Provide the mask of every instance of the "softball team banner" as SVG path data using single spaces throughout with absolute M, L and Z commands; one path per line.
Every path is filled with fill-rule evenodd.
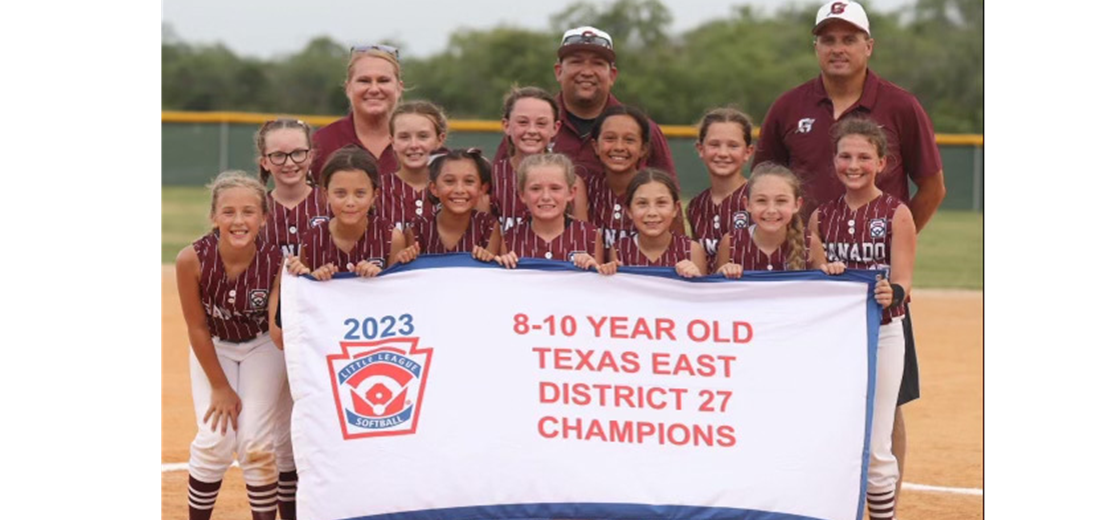
M 739 282 L 716 277 L 691 282 L 676 278 L 668 268 L 631 268 L 611 277 L 579 271 L 564 263 L 524 260 L 516 271 L 478 263 L 464 254 L 422 258 L 373 279 L 343 278 L 322 282 L 286 275 L 281 284 L 285 345 L 294 408 L 292 431 L 299 476 L 298 507 L 301 518 L 408 520 L 578 518 L 603 519 L 860 519 L 863 513 L 873 362 L 879 317 L 869 272 L 850 272 L 834 278 L 818 273 L 749 273 Z

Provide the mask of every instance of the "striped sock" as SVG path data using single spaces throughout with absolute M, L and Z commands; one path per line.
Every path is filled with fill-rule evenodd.
M 873 493 L 868 491 L 867 498 L 870 519 L 875 520 L 890 520 L 894 519 L 895 503 L 895 489 L 889 491 Z
M 275 520 L 277 515 L 277 481 L 273 483 L 261 486 L 255 486 L 247 485 L 247 494 L 252 513 L 252 520 Z
M 212 514 L 222 480 L 211 483 L 202 482 L 190 475 L 188 482 L 188 490 L 189 520 L 209 520 Z
M 279 473 L 278 488 L 278 501 L 280 516 L 283 520 L 296 520 L 296 495 L 298 480 L 298 476 L 296 470 Z

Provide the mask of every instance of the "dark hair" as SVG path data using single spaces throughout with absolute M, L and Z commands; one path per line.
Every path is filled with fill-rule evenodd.
M 640 127 L 641 135 L 645 150 L 649 149 L 651 140 L 650 135 L 651 131 L 650 126 L 650 121 L 644 112 L 630 105 L 615 105 L 607 108 L 598 116 L 591 131 L 591 136 L 595 141 L 599 138 L 604 121 L 612 116 L 624 115 L 632 117 Z
M 392 136 L 395 131 L 395 121 L 398 116 L 406 114 L 413 114 L 425 116 L 432 122 L 437 136 L 442 135 L 446 136 L 448 130 L 446 117 L 442 108 L 432 102 L 420 100 L 400 103 L 395 109 L 390 118 L 389 125 L 390 135 Z
M 503 102 L 503 119 L 508 119 L 517 101 L 526 98 L 535 98 L 546 102 L 551 105 L 553 111 L 554 117 L 558 118 L 559 112 L 559 107 L 555 97 L 545 90 L 539 87 L 532 86 L 520 87 L 513 86 L 505 96 Z
M 321 186 L 327 188 L 333 175 L 339 171 L 362 171 L 370 178 L 372 185 L 375 189 L 380 188 L 380 181 L 377 162 L 367 150 L 352 144 L 343 147 L 335 151 L 326 161 L 321 174 Z
M 679 191 L 674 179 L 665 171 L 655 168 L 647 167 L 637 172 L 630 181 L 625 194 L 625 204 L 631 208 L 634 194 L 639 187 L 652 182 L 659 182 L 665 185 L 676 203 L 680 201 Z
M 450 150 L 446 153 L 432 156 L 430 167 L 430 182 L 434 183 L 438 178 L 442 170 L 444 164 L 450 161 L 472 161 L 475 165 L 478 171 L 480 180 L 483 185 L 490 185 L 492 182 L 492 168 L 488 160 L 482 154 L 480 149 L 471 147 L 465 149 L 459 148 Z M 438 204 L 439 200 L 429 192 L 428 194 L 432 202 Z
M 704 114 L 698 126 L 698 137 L 697 142 L 702 143 L 710 126 L 715 123 L 734 123 L 739 124 L 742 128 L 744 136 L 745 144 L 752 145 L 752 138 L 753 124 L 751 118 L 746 114 L 735 108 L 730 106 L 714 108 Z
M 871 119 L 862 117 L 853 117 L 842 120 L 834 125 L 832 129 L 834 149 L 837 149 L 840 141 L 844 138 L 851 135 L 858 135 L 868 140 L 875 148 L 880 159 L 886 157 L 888 146 L 887 138 L 883 130 L 876 122 Z
M 296 128 L 304 131 L 309 150 L 312 150 L 311 128 L 308 124 L 301 120 L 288 118 L 281 118 L 265 122 L 255 134 L 255 143 L 260 158 L 265 157 L 265 139 L 270 132 L 277 129 Z M 269 181 L 270 174 L 260 163 L 259 168 L 259 178 L 264 187 Z M 306 175 L 306 179 L 311 182 L 312 175 Z
M 807 266 L 807 251 L 805 241 L 805 228 L 801 211 L 797 211 L 793 216 L 787 228 L 786 240 L 789 244 L 789 252 L 785 263 L 788 270 L 805 270 Z M 764 178 L 773 176 L 783 179 L 791 188 L 795 201 L 802 196 L 801 180 L 788 168 L 770 161 L 765 161 L 754 167 L 748 185 L 749 198 L 753 192 L 755 185 Z
M 545 90 L 541 88 L 532 86 L 518 87 L 514 85 L 505 96 L 503 102 L 503 120 L 509 120 L 516 103 L 521 99 L 530 98 L 538 99 L 546 102 L 552 107 L 554 120 L 553 118 L 552 125 L 559 119 L 559 107 L 555 97 Z M 515 147 L 511 139 L 506 138 L 510 157 L 515 154 Z

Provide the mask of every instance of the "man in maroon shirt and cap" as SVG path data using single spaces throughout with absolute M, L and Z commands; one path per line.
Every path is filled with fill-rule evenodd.
M 559 118 L 561 126 L 553 141 L 553 151 L 567 155 L 576 166 L 576 173 L 585 180 L 586 176 L 602 174 L 602 165 L 592 146 L 590 134 L 594 121 L 606 107 L 622 104 L 610 93 L 618 74 L 613 42 L 609 33 L 593 27 L 585 26 L 566 31 L 557 52 L 558 60 L 553 67 L 561 90 L 556 96 L 560 109 Z M 673 159 L 667 140 L 656 123 L 650 120 L 650 150 L 645 166 L 657 168 L 667 172 L 677 180 Z M 503 138 L 494 161 L 508 157 L 507 139 Z
M 821 72 L 818 77 L 785 93 L 772 105 L 763 123 L 753 164 L 771 161 L 790 167 L 803 181 L 806 194 L 805 218 L 818 205 L 839 197 L 844 191 L 833 170 L 834 151 L 830 131 L 833 124 L 845 117 L 869 117 L 886 130 L 890 146 L 887 168 L 877 180 L 879 188 L 909 204 L 919 233 L 935 213 L 945 195 L 942 165 L 931 122 L 914 95 L 883 79 L 867 67 L 874 46 L 866 13 L 858 2 L 837 0 L 826 4 L 818 11 L 814 44 Z M 910 199 L 908 179 L 917 186 L 917 193 Z
M 845 192 L 835 173 L 833 163 L 835 152 L 830 131 L 835 123 L 844 117 L 867 117 L 876 121 L 888 135 L 887 169 L 877 178 L 877 187 L 908 204 L 919 233 L 940 207 L 946 192 L 940 155 L 930 119 L 912 94 L 879 76 L 867 66 L 874 47 L 866 13 L 861 5 L 852 1 L 834 0 L 819 8 L 813 30 L 815 51 L 821 71 L 819 76 L 783 94 L 770 108 L 761 128 L 753 166 L 768 160 L 787 166 L 802 180 L 806 204 L 802 214 L 806 220 L 816 206 L 841 196 Z M 916 355 L 912 338 L 912 328 L 908 314 L 904 322 L 906 332 L 906 362 L 893 433 L 893 451 L 899 462 L 899 475 L 905 460 L 906 436 L 900 405 L 919 397 Z M 917 193 L 910 198 L 908 179 L 917 186 Z
M 591 145 L 590 132 L 594 121 L 607 106 L 622 104 L 610 93 L 618 75 L 613 41 L 609 34 L 595 27 L 585 26 L 566 31 L 557 52 L 558 60 L 554 66 L 555 75 L 561 90 L 556 96 L 560 109 L 561 126 L 553 142 L 553 151 L 565 154 L 578 166 L 580 176 L 599 174 L 603 168 Z M 656 123 L 651 121 L 650 153 L 645 165 L 658 168 L 674 175 L 675 169 L 668 143 Z M 500 159 L 507 156 L 507 140 L 503 138 L 495 159 Z

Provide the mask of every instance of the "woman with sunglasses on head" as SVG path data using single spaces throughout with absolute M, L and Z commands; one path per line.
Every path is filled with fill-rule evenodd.
M 395 172 L 398 168 L 398 161 L 392 146 L 389 125 L 392 114 L 402 95 L 403 85 L 398 49 L 387 45 L 352 46 L 344 87 L 351 109 L 348 115 L 322 128 L 315 134 L 313 141 L 317 152 L 311 167 L 314 180 L 318 185 L 320 172 L 324 163 L 333 152 L 349 144 L 353 144 L 365 149 L 376 159 L 379 172 Z

